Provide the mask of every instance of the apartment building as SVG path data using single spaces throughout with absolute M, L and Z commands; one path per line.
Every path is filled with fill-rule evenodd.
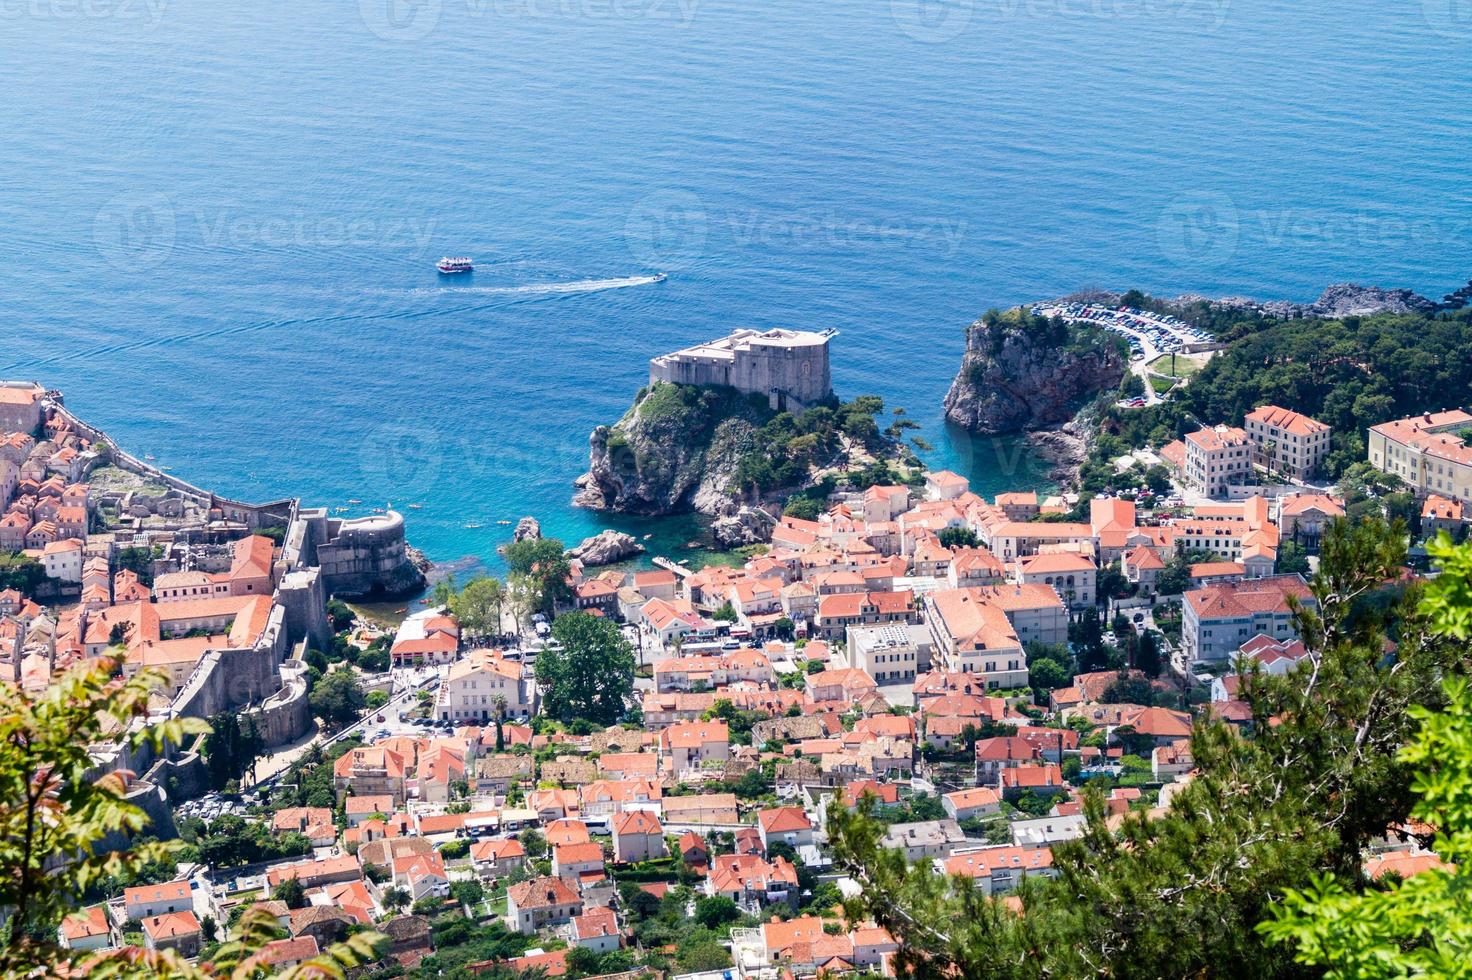
M 535 687 L 529 678 L 524 678 L 520 662 L 506 660 L 495 650 L 475 650 L 451 666 L 436 696 L 435 713 L 442 720 L 465 720 L 486 721 L 495 719 L 499 713 L 502 718 L 531 715 L 535 707 Z
M 1004 587 L 999 589 L 983 588 L 943 590 L 927 595 L 927 623 L 931 631 L 934 659 L 948 671 L 981 675 L 989 688 L 1008 688 L 1026 685 L 1028 677 L 1023 642 L 1006 609 L 991 593 L 1020 587 Z M 1063 632 L 1066 636 L 1066 619 L 1061 602 L 1051 588 L 1044 586 L 1025 587 L 1046 593 L 1064 620 Z
M 1382 423 L 1368 429 L 1367 458 L 1371 465 L 1401 478 L 1418 494 L 1435 493 L 1450 499 L 1472 500 L 1472 449 L 1466 445 L 1460 433 L 1472 427 L 1472 414 L 1456 409 Z
M 1301 480 L 1309 478 L 1316 471 L 1330 447 L 1331 427 L 1311 417 L 1273 405 L 1265 405 L 1245 415 L 1243 427 L 1252 443 L 1254 461 L 1282 475 Z
M 847 646 L 849 662 L 880 684 L 909 682 L 930 669 L 932 646 L 931 634 L 925 625 L 895 624 L 872 627 L 854 627 L 847 630 Z
M 1293 597 L 1306 608 L 1315 608 L 1316 601 L 1302 578 L 1297 575 L 1281 575 L 1266 578 L 1214 585 L 1186 592 L 1183 605 L 1182 644 L 1192 662 L 1220 662 L 1232 658 L 1243 643 L 1260 634 L 1279 640 L 1295 639 L 1297 634 L 1288 600 Z
M 1252 483 L 1253 444 L 1244 429 L 1220 425 L 1190 433 L 1185 438 L 1184 480 L 1192 487 L 1208 496 L 1225 496 L 1230 485 Z
M 1078 554 L 1064 552 L 1033 555 L 1018 561 L 1015 566 L 1014 581 L 1020 584 L 1041 584 L 1055 590 L 1070 609 L 1078 610 L 1093 606 L 1096 598 L 1097 569 L 1092 561 Z

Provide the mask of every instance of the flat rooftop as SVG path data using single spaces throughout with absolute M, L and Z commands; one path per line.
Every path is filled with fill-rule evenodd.
M 656 361 L 683 357 L 702 358 L 714 360 L 734 360 L 736 351 L 749 349 L 754 346 L 793 348 L 825 346 L 833 335 L 833 331 L 815 332 L 776 328 L 766 331 L 739 329 L 725 337 L 701 343 L 672 353 L 659 356 Z

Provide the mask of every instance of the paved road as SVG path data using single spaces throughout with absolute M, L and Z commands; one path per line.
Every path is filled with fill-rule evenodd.
M 258 761 L 256 786 L 270 785 L 298 758 L 308 752 L 313 745 L 328 746 L 347 738 L 385 728 L 395 733 L 408 732 L 417 730 L 403 722 L 403 716 L 417 706 L 417 691 L 437 689 L 441 676 L 436 668 L 396 669 L 393 673 L 394 693 L 388 703 L 333 735 L 327 736 L 321 729 Z M 376 721 L 382 715 L 384 722 Z

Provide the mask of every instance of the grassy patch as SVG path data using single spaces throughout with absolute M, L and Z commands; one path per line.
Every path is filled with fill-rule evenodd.
M 1159 394 L 1164 394 L 1171 390 L 1176 384 L 1176 381 L 1168 378 L 1164 378 L 1153 375 L 1149 377 L 1149 381 L 1153 389 Z
M 1149 368 L 1153 372 L 1170 377 L 1181 379 L 1190 378 L 1200 371 L 1206 362 L 1205 358 L 1181 354 L 1164 354 L 1150 363 Z

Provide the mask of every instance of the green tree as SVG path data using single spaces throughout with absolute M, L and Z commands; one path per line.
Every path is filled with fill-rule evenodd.
M 472 879 L 453 881 L 450 886 L 450 892 L 457 902 L 467 906 L 475 906 L 483 900 L 484 890 L 480 883 Z
M 1140 636 L 1136 650 L 1134 666 L 1152 678 L 1159 675 L 1163 667 L 1158 638 L 1154 631 L 1144 630 Z
M 939 543 L 945 548 L 953 550 L 957 548 L 974 548 L 979 544 L 975 532 L 969 527 L 963 526 L 961 527 L 949 527 L 942 530 L 938 536 Z
M 739 920 L 743 913 L 733 900 L 725 896 L 712 896 L 703 898 L 696 902 L 694 920 L 700 925 L 713 931 L 719 930 L 723 926 Z
M 255 907 L 237 922 L 235 939 L 216 948 L 204 963 L 190 964 L 172 950 L 108 950 L 97 953 L 70 953 L 57 947 L 59 921 L 100 881 L 138 875 L 145 867 L 178 856 L 185 843 L 141 839 L 150 818 L 126 797 L 130 782 L 118 771 L 97 776 L 93 749 L 121 733 L 131 751 L 159 753 L 209 729 L 202 720 L 182 717 L 147 724 L 149 696 L 164 681 L 160 673 L 147 669 L 130 678 L 115 677 L 122 663 L 101 657 L 66 672 L 39 695 L 0 685 L 0 867 L 0 906 L 9 910 L 0 947 L 0 973 L 6 976 L 75 975 L 109 978 L 159 977 L 201 980 L 208 976 L 248 979 L 261 973 L 250 956 L 282 933 L 269 911 Z M 367 931 L 329 949 L 306 965 L 276 975 L 287 977 L 343 977 L 347 970 L 375 960 L 382 937 Z M 105 843 L 132 836 L 136 840 L 122 849 L 110 849 Z
M 471 580 L 449 601 L 450 609 L 466 632 L 475 637 L 501 633 L 501 616 L 506 597 L 502 583 L 497 579 L 485 575 Z
M 272 892 L 272 899 L 285 903 L 289 909 L 298 909 L 306 907 L 307 903 L 304 885 L 299 878 L 293 877 L 281 881 Z
M 570 567 L 564 553 L 563 542 L 552 538 L 540 538 L 513 542 L 505 547 L 503 555 L 510 569 L 510 574 L 520 581 L 522 603 L 530 607 L 528 611 L 540 611 L 550 615 L 556 605 L 569 599 L 572 593 L 567 583 Z M 508 577 L 508 586 L 513 580 Z
M 1295 543 L 1286 541 L 1280 549 L 1274 570 L 1279 574 L 1298 574 L 1307 578 L 1312 572 L 1304 549 Z
M 1036 690 L 1044 693 L 1066 687 L 1071 683 L 1071 673 L 1065 666 L 1050 658 L 1043 657 L 1035 660 L 1029 665 L 1029 684 Z
M 795 495 L 788 498 L 784 505 L 783 514 L 800 520 L 816 520 L 823 512 L 822 502 L 808 495 Z
M 326 610 L 333 632 L 341 632 L 350 628 L 357 617 L 352 609 L 344 602 L 334 597 L 329 599 L 326 606 Z
M 56 957 L 54 932 L 62 916 L 97 880 L 135 873 L 149 862 L 166 859 L 179 845 L 155 841 L 121 851 L 103 849 L 103 841 L 113 835 L 140 835 L 150 822 L 143 810 L 125 799 L 129 782 L 118 772 L 95 778 L 91 746 L 105 742 L 114 725 L 147 718 L 149 694 L 163 682 L 160 673 L 148 670 L 118 682 L 111 676 L 122 668 L 119 660 L 99 660 L 93 665 L 72 669 L 40 695 L 32 696 L 9 685 L 0 685 L 0 867 L 0 906 L 9 910 L 9 941 L 0 952 L 0 972 L 17 976 Z M 135 748 L 161 752 L 190 735 L 207 733 L 208 726 L 200 719 L 174 718 L 164 722 L 142 725 L 128 740 Z
M 211 730 L 202 740 L 203 755 L 212 787 L 219 791 L 231 780 L 238 780 L 253 766 L 264 750 L 264 743 L 252 718 L 233 711 L 222 711 L 211 717 L 209 723 Z
M 1272 909 L 1272 918 L 1257 927 L 1269 939 L 1294 949 L 1297 961 L 1326 970 L 1325 976 L 1339 980 L 1354 978 L 1467 977 L 1472 959 L 1472 688 L 1465 677 L 1453 676 L 1444 681 L 1446 709 L 1439 712 L 1417 705 L 1408 711 L 1422 726 L 1414 739 L 1399 751 L 1399 761 L 1416 769 L 1412 789 L 1420 796 L 1412 816 L 1438 830 L 1434 850 L 1448 866 L 1430 869 L 1408 879 L 1362 890 L 1356 881 L 1328 874 L 1317 875 L 1303 888 L 1286 890 L 1282 903 Z M 1472 547 L 1453 547 L 1444 536 L 1428 549 L 1442 564 L 1442 575 L 1428 586 L 1426 604 L 1438 629 L 1447 635 L 1466 642 L 1472 613 Z
M 312 712 L 330 725 L 341 727 L 354 721 L 361 715 L 366 706 L 366 696 L 355 672 L 345 667 L 327 674 L 313 688 L 309 696 L 309 702 Z
M 46 578 L 44 568 L 41 562 L 21 552 L 0 553 L 0 590 L 14 589 L 29 597 L 34 595 L 37 588 Z
M 603 725 L 614 724 L 626 712 L 633 689 L 634 649 L 615 624 L 583 612 L 574 612 L 558 617 L 552 626 L 552 634 L 562 648 L 544 650 L 536 661 L 536 678 L 543 691 L 544 709 L 548 715 L 563 721 L 581 718 Z

